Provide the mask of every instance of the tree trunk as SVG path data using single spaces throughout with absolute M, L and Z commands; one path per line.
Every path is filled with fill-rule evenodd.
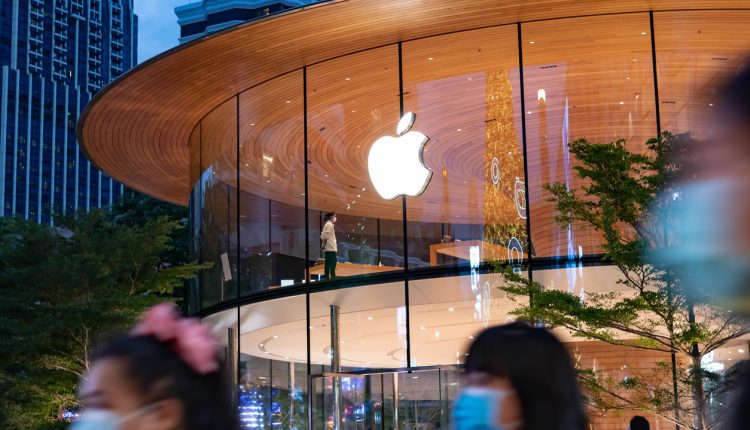
M 701 364 L 701 358 L 697 353 L 697 344 L 693 344 L 692 365 L 692 387 L 693 405 L 695 409 L 694 418 L 694 428 L 697 430 L 702 430 L 706 429 L 706 425 L 707 405 L 703 383 Z

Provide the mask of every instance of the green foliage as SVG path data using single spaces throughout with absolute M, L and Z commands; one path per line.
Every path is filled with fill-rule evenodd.
M 515 274 L 499 264 L 496 269 L 503 272 L 507 281 L 502 288 L 511 297 L 528 299 L 514 312 L 518 317 L 532 321 L 542 321 L 550 326 L 566 328 L 576 336 L 634 348 L 677 354 L 677 368 L 658 366 L 649 374 L 616 380 L 600 371 L 585 369 L 580 373 L 589 403 L 600 410 L 625 409 L 645 410 L 690 429 L 705 429 L 713 424 L 706 421 L 709 393 L 704 390 L 705 383 L 717 383 L 717 376 L 701 369 L 700 362 L 704 356 L 727 342 L 750 331 L 747 321 L 712 304 L 708 296 L 686 295 L 681 287 L 680 274 L 651 261 L 649 257 L 669 247 L 672 228 L 675 221 L 673 206 L 679 193 L 679 181 L 690 145 L 695 143 L 687 134 L 675 135 L 664 133 L 657 138 L 649 140 L 641 153 L 630 150 L 624 140 L 601 144 L 579 139 L 568 146 L 576 161 L 575 172 L 583 185 L 576 189 L 562 183 L 547 184 L 545 188 L 556 207 L 556 222 L 566 228 L 572 223 L 593 229 L 603 236 L 604 259 L 615 266 L 620 274 L 619 291 L 606 293 L 587 293 L 584 298 L 560 290 L 548 289 Z
M 0 289 L 3 299 L 0 303 L 0 400 L 0 428 L 55 428 L 63 426 L 57 419 L 63 409 L 76 406 L 75 393 L 78 380 L 88 366 L 89 347 L 105 333 L 126 330 L 144 309 L 157 302 L 172 299 L 177 288 L 203 268 L 198 264 L 184 262 L 185 251 L 175 248 L 176 238 L 185 235 L 179 220 L 157 211 L 158 203 L 143 204 L 155 210 L 149 213 L 128 200 L 113 212 L 98 210 L 57 218 L 55 227 L 39 225 L 17 218 L 0 219 Z

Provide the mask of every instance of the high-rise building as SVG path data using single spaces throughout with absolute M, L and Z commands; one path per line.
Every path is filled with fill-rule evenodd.
M 0 65 L 3 69 L 0 85 L 0 216 L 18 215 L 42 223 L 52 223 L 54 215 L 110 205 L 122 192 L 124 188 L 92 165 L 76 141 L 76 125 L 79 114 L 88 102 L 102 87 L 136 65 L 137 19 L 133 12 L 133 0 L 14 0 L 0 2 Z
M 197 2 L 179 6 L 175 10 L 181 30 L 180 37 L 180 43 L 184 43 L 208 34 L 230 27 L 234 25 L 316 2 L 320 0 L 238 0 L 234 1 L 218 0 L 202 0 Z

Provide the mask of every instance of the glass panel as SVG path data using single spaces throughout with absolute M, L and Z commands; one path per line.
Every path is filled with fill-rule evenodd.
M 455 399 L 459 386 L 459 370 L 452 368 L 410 372 L 382 373 L 338 376 L 330 375 L 314 376 L 312 383 L 315 390 L 313 407 L 315 418 L 312 429 L 325 429 L 338 428 L 342 430 L 351 429 L 429 429 L 450 428 L 450 404 Z
M 199 177 L 201 164 L 200 165 L 201 135 L 200 122 L 192 132 L 189 139 L 189 143 L 190 171 L 189 182 L 191 185 L 195 184 Z
M 201 306 L 206 307 L 237 296 L 237 206 L 236 201 L 237 185 L 237 128 L 236 99 L 234 98 L 217 107 L 204 118 L 201 124 L 201 166 L 203 170 L 201 178 L 202 208 L 201 218 L 202 254 L 201 261 L 213 263 L 212 268 L 201 272 Z
M 336 276 L 352 276 L 403 268 L 402 207 L 401 200 L 386 200 L 378 195 L 369 178 L 367 162 L 369 149 L 379 137 L 393 134 L 399 118 L 399 106 L 398 55 L 396 46 L 388 46 L 332 60 L 309 67 L 307 77 L 308 81 L 309 149 L 308 154 L 310 225 L 310 259 L 317 260 L 310 273 L 317 278 L 324 274 L 323 252 L 321 246 L 320 234 L 325 224 L 322 215 L 333 210 L 339 215 L 335 230 L 337 246 L 337 258 Z
M 240 316 L 239 405 L 243 428 L 253 429 L 268 428 L 299 429 L 307 428 L 307 336 L 305 310 L 305 296 L 302 295 L 244 306 L 240 309 Z
M 409 281 L 411 350 L 412 364 L 416 366 L 455 365 L 463 364 L 466 352 L 473 336 L 490 326 L 506 323 L 515 319 L 508 313 L 524 302 L 523 298 L 510 299 L 499 289 L 504 283 L 504 277 L 500 274 L 474 274 L 468 276 L 415 280 Z
M 262 84 L 240 94 L 240 178 L 241 294 L 304 282 L 305 269 L 304 168 L 303 76 L 301 71 L 296 71 Z
M 238 319 L 238 309 L 235 307 L 213 314 L 202 319 L 200 323 L 210 326 L 213 333 L 219 341 L 222 348 L 220 353 L 221 359 L 225 368 L 226 386 L 229 391 L 228 395 L 233 399 L 238 399 L 237 380 L 237 372 L 239 352 Z
M 422 266 L 470 264 L 472 249 L 478 251 L 477 260 L 508 259 L 508 246 L 526 248 L 525 201 L 517 33 L 516 26 L 504 26 L 416 40 L 403 44 L 404 110 L 416 112 L 415 129 L 426 134 L 430 139 L 424 149 L 423 162 L 434 174 L 423 196 L 409 197 L 407 207 L 410 265 Z
M 331 306 L 339 306 L 339 315 L 340 362 L 342 371 L 350 371 L 371 368 L 398 368 L 406 366 L 406 314 L 404 306 L 404 282 L 391 283 L 313 293 L 310 297 L 311 339 L 311 360 L 313 364 L 326 366 L 330 371 L 331 357 L 331 327 L 334 322 Z
M 660 112 L 662 129 L 674 133 L 690 132 L 699 139 L 707 137 L 709 115 L 713 109 L 722 86 L 738 69 L 747 58 L 747 51 L 750 44 L 750 28 L 746 25 L 750 17 L 750 11 L 733 10 L 729 11 L 699 11 L 659 12 L 654 14 L 657 54 L 657 71 L 659 80 Z
M 555 212 L 554 204 L 546 201 L 549 195 L 542 186 L 552 182 L 562 182 L 572 189 L 582 187 L 574 172 L 575 160 L 571 159 L 567 149 L 568 143 L 584 137 L 593 142 L 606 142 L 625 138 L 629 147 L 638 151 L 645 148 L 644 141 L 656 135 L 649 15 L 637 14 L 576 18 L 522 24 L 525 99 L 527 132 L 527 148 L 532 249 L 537 257 L 572 257 L 582 254 L 600 254 L 601 235 L 577 224 L 562 229 L 554 222 Z

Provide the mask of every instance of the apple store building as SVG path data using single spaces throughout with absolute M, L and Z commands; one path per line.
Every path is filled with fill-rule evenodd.
M 596 143 L 624 139 L 628 148 L 639 150 L 662 130 L 702 136 L 720 84 L 742 64 L 750 44 L 750 3 L 738 0 L 655 0 L 455 1 L 351 0 L 320 3 L 236 26 L 178 47 L 140 65 L 102 91 L 86 109 L 78 126 L 79 140 L 90 159 L 111 176 L 135 190 L 188 208 L 191 258 L 212 265 L 190 284 L 185 307 L 222 337 L 244 428 L 341 429 L 450 429 L 450 405 L 461 385 L 460 371 L 470 339 L 486 327 L 511 321 L 518 303 L 501 290 L 505 278 L 489 262 L 501 261 L 547 288 L 567 291 L 584 299 L 588 293 L 621 291 L 619 271 L 602 260 L 602 234 L 580 224 L 560 225 L 544 184 L 559 182 L 572 189 L 582 186 L 567 144 L 583 137 Z M 603 369 L 618 379 L 665 359 L 661 353 L 626 348 L 581 338 L 555 328 L 579 367 Z M 604 412 L 590 415 L 592 429 L 625 429 L 629 417 Z M 741 357 L 736 346 L 712 355 L 718 367 Z M 657 429 L 674 426 L 650 416 Z

